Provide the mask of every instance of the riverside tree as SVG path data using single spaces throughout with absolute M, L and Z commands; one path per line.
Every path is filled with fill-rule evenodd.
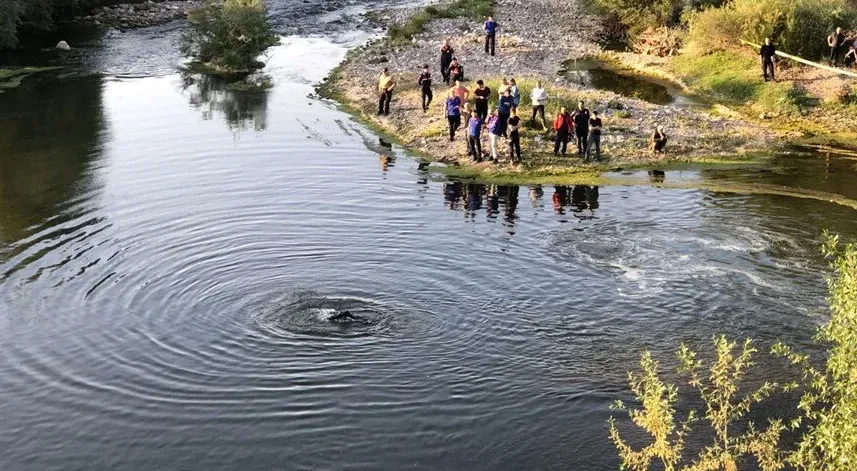
M 210 0 L 203 6 L 190 11 L 188 17 L 191 26 L 182 38 L 182 52 L 192 57 L 206 68 L 217 72 L 232 73 L 250 72 L 263 66 L 257 59 L 268 48 L 277 44 L 279 40 L 272 30 L 269 23 L 266 9 L 262 0 Z
M 693 351 L 684 346 L 678 351 L 679 372 L 687 374 L 687 384 L 698 392 L 705 407 L 700 413 L 692 408 L 682 418 L 678 418 L 679 388 L 660 379 L 659 365 L 647 351 L 642 357 L 640 373 L 629 373 L 630 387 L 641 407 L 632 409 L 620 402 L 614 407 L 627 411 L 632 422 L 650 436 L 648 445 L 636 448 L 620 432 L 620 425 L 615 418 L 610 418 L 610 436 L 619 451 L 623 469 L 638 471 L 661 469 L 668 471 L 734 471 L 745 457 L 753 457 L 762 471 L 793 469 L 801 471 L 852 471 L 857 468 L 857 242 L 842 247 L 836 237 L 829 237 L 824 249 L 837 273 L 830 283 L 831 318 L 829 323 L 820 329 L 817 340 L 830 347 L 824 368 L 816 368 L 810 358 L 782 344 L 774 345 L 772 353 L 787 359 L 800 370 L 802 380 L 785 384 L 767 383 L 741 396 L 741 383 L 756 351 L 749 340 L 742 347 L 721 337 L 715 339 L 715 358 L 703 376 L 703 363 Z M 743 420 L 753 405 L 778 392 L 803 391 L 792 419 L 771 417 L 763 430 Z M 686 438 L 699 422 L 707 423 L 712 442 L 689 458 Z M 798 434 L 793 447 L 783 444 L 782 433 L 788 429 Z

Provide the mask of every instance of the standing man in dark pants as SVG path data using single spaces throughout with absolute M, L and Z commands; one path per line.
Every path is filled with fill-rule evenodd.
M 508 119 L 509 119 L 511 110 L 514 106 L 514 99 L 511 94 L 511 89 L 506 88 L 504 95 L 499 98 L 498 111 L 501 129 L 501 133 L 504 137 L 508 137 L 507 131 Z
M 587 147 L 585 157 L 585 161 L 590 161 L 591 159 L 593 148 L 595 149 L 595 160 L 601 162 L 601 151 L 600 147 L 602 126 L 602 120 L 600 119 L 598 111 L 592 111 L 592 117 L 589 121 L 590 129 L 587 143 Z
M 483 80 L 477 80 L 477 88 L 472 92 L 475 97 L 475 109 L 483 122 L 487 121 L 489 100 L 491 95 L 491 90 L 489 87 L 485 86 Z
M 498 25 L 494 20 L 492 16 L 488 16 L 484 24 L 485 38 L 485 53 L 494 56 L 495 54 L 496 32 Z
M 573 113 L 573 118 L 577 141 L 578 153 L 581 157 L 585 155 L 589 130 L 590 113 L 589 110 L 584 107 L 584 102 L 579 100 L 578 109 Z
M 422 107 L 425 113 L 426 112 L 433 99 L 432 87 L 432 80 L 428 65 L 426 64 L 422 73 L 419 78 L 418 83 L 421 89 L 421 97 Z
M 572 119 L 565 107 L 561 107 L 561 108 L 555 119 L 553 128 L 556 133 L 554 148 L 554 154 L 555 156 L 559 154 L 561 149 L 562 156 L 566 154 L 567 144 L 569 139 L 570 133 L 573 128 Z
M 461 100 L 450 91 L 446 100 L 445 106 L 447 119 L 449 127 L 449 138 L 451 142 L 454 141 L 455 133 L 461 125 Z
M 468 152 L 473 162 L 478 162 L 482 160 L 482 156 L 481 137 L 483 122 L 478 116 L 477 112 L 475 110 L 471 112 L 471 117 L 467 124 L 468 138 Z
M 517 108 L 512 108 L 510 117 L 508 121 L 508 126 L 510 138 L 509 139 L 509 154 L 511 162 L 519 162 L 522 160 L 521 155 L 520 134 L 519 132 L 521 119 L 517 114 Z
M 828 43 L 831 48 L 830 58 L 829 58 L 831 66 L 838 66 L 841 54 L 841 49 L 845 42 L 845 36 L 842 32 L 841 27 L 837 27 L 836 31 L 832 33 L 828 37 Z
M 395 80 L 390 73 L 388 68 L 384 68 L 379 80 L 379 104 L 378 115 L 389 115 L 390 111 L 390 105 L 392 94 L 396 84 Z
M 445 39 L 442 48 L 441 46 L 440 62 L 442 78 L 444 82 L 448 85 L 450 84 L 449 68 L 452 62 L 453 54 L 454 52 L 452 47 L 449 42 L 449 39 Z
M 770 38 L 765 38 L 765 44 L 761 47 L 760 54 L 763 75 L 765 82 L 771 81 L 775 81 L 775 69 L 774 64 L 776 51 L 775 47 L 771 42 Z M 770 74 L 770 80 L 769 77 L 769 72 Z

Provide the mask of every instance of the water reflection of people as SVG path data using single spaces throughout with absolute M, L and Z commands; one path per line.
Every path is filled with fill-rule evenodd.
M 516 212 L 518 201 L 518 196 L 521 189 L 517 186 L 502 186 L 498 188 L 498 192 L 502 195 L 505 203 L 504 216 L 504 221 L 507 228 L 507 233 L 513 236 L 514 232 L 515 220 L 517 219 Z
M 569 197 L 569 190 L 567 186 L 555 186 L 555 190 L 552 198 L 553 202 L 553 206 L 555 213 L 561 215 L 565 214 L 564 207 L 568 205 Z
M 251 128 L 256 131 L 265 130 L 267 125 L 267 91 L 238 91 L 230 89 L 227 81 L 213 76 L 186 72 L 182 76 L 182 91 L 187 94 L 190 104 L 194 107 L 202 110 L 203 119 L 212 119 L 214 115 L 222 115 L 231 130 L 245 130 Z
M 395 159 L 393 156 L 386 154 L 379 154 L 379 161 L 381 165 L 382 173 L 386 174 L 390 166 L 394 165 Z
M 465 187 L 465 198 L 466 204 L 465 209 L 471 213 L 481 209 L 481 190 L 484 189 L 484 185 L 471 184 L 467 184 Z
M 462 184 L 459 182 L 450 182 L 443 185 L 444 199 L 446 206 L 451 210 L 455 210 L 459 208 L 462 192 Z
M 649 170 L 648 172 L 649 178 L 651 183 L 663 183 L 665 180 L 665 172 L 661 170 Z

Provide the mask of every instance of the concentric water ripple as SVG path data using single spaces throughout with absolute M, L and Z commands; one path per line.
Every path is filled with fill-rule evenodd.
M 609 403 L 624 394 L 626 374 L 646 347 L 667 362 L 677 344 L 705 345 L 717 333 L 768 341 L 778 338 L 813 350 L 809 340 L 825 315 L 825 262 L 816 250 L 823 227 L 847 234 L 857 231 L 853 214 L 838 206 L 784 197 L 636 187 L 520 187 L 437 181 L 405 153 L 376 144 L 372 134 L 326 103 L 307 98 L 318 58 L 332 59 L 345 48 L 321 38 L 297 38 L 284 43 L 296 47 L 272 61 L 278 84 L 269 94 L 246 98 L 222 90 L 186 89 L 187 80 L 175 75 L 142 79 L 94 79 L 77 84 L 81 100 L 50 107 L 43 101 L 1 102 L 22 113 L 41 102 L 29 119 L 54 138 L 0 141 L 0 171 L 28 184 L 0 188 L 0 409 L 3 470 L 276 469 L 610 469 L 618 466 L 605 429 Z M 75 133 L 62 133 L 57 122 L 74 124 Z M 761 359 L 764 372 L 779 371 L 777 365 Z M 35 88 L 32 93 L 51 97 L 50 88 Z M 85 110 L 94 120 L 73 119 Z M 347 310 L 353 319 L 332 319 Z

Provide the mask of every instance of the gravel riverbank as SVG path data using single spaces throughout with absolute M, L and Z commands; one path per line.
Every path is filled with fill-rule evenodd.
M 466 86 L 473 88 L 477 79 L 496 81 L 503 77 L 515 77 L 530 83 L 540 80 L 549 85 L 548 120 L 560 105 L 584 99 L 589 109 L 601 111 L 605 124 L 603 150 L 610 166 L 644 164 L 664 160 L 689 160 L 718 157 L 728 160 L 737 154 L 769 149 L 776 144 L 779 135 L 763 127 L 708 110 L 657 105 L 579 84 L 559 75 L 564 59 L 598 57 L 603 52 L 595 41 L 601 24 L 574 0 L 498 0 L 494 17 L 500 24 L 496 57 L 484 54 L 481 22 L 471 19 L 436 19 L 427 24 L 424 32 L 416 36 L 410 45 L 391 46 L 389 41 L 378 41 L 352 53 L 322 88 L 374 125 L 398 137 L 406 146 L 440 162 L 473 166 L 467 162 L 464 135 L 451 144 L 443 131 L 445 121 L 443 103 L 446 91 L 439 72 L 439 51 L 444 38 L 449 38 L 465 70 Z M 553 158 L 550 133 L 537 124 L 533 129 L 524 127 L 524 165 L 518 166 L 496 164 L 479 164 L 475 167 L 496 169 L 500 165 L 507 172 L 529 171 L 538 168 L 562 169 L 583 166 L 577 157 Z M 389 67 L 398 82 L 390 116 L 376 116 L 378 75 L 384 67 Z M 434 80 L 434 101 L 427 114 L 422 112 L 417 79 L 424 63 L 430 65 Z M 650 155 L 646 148 L 649 136 L 656 125 L 664 125 L 670 138 L 668 157 Z M 375 19 L 388 24 L 402 23 L 418 9 L 377 12 Z M 531 110 L 529 97 L 524 95 L 519 113 L 528 120 Z
M 146 0 L 141 2 L 124 3 L 97 8 L 88 14 L 78 17 L 75 21 L 116 28 L 122 30 L 162 25 L 178 19 L 186 18 L 188 11 L 193 8 L 202 4 L 204 0 Z

